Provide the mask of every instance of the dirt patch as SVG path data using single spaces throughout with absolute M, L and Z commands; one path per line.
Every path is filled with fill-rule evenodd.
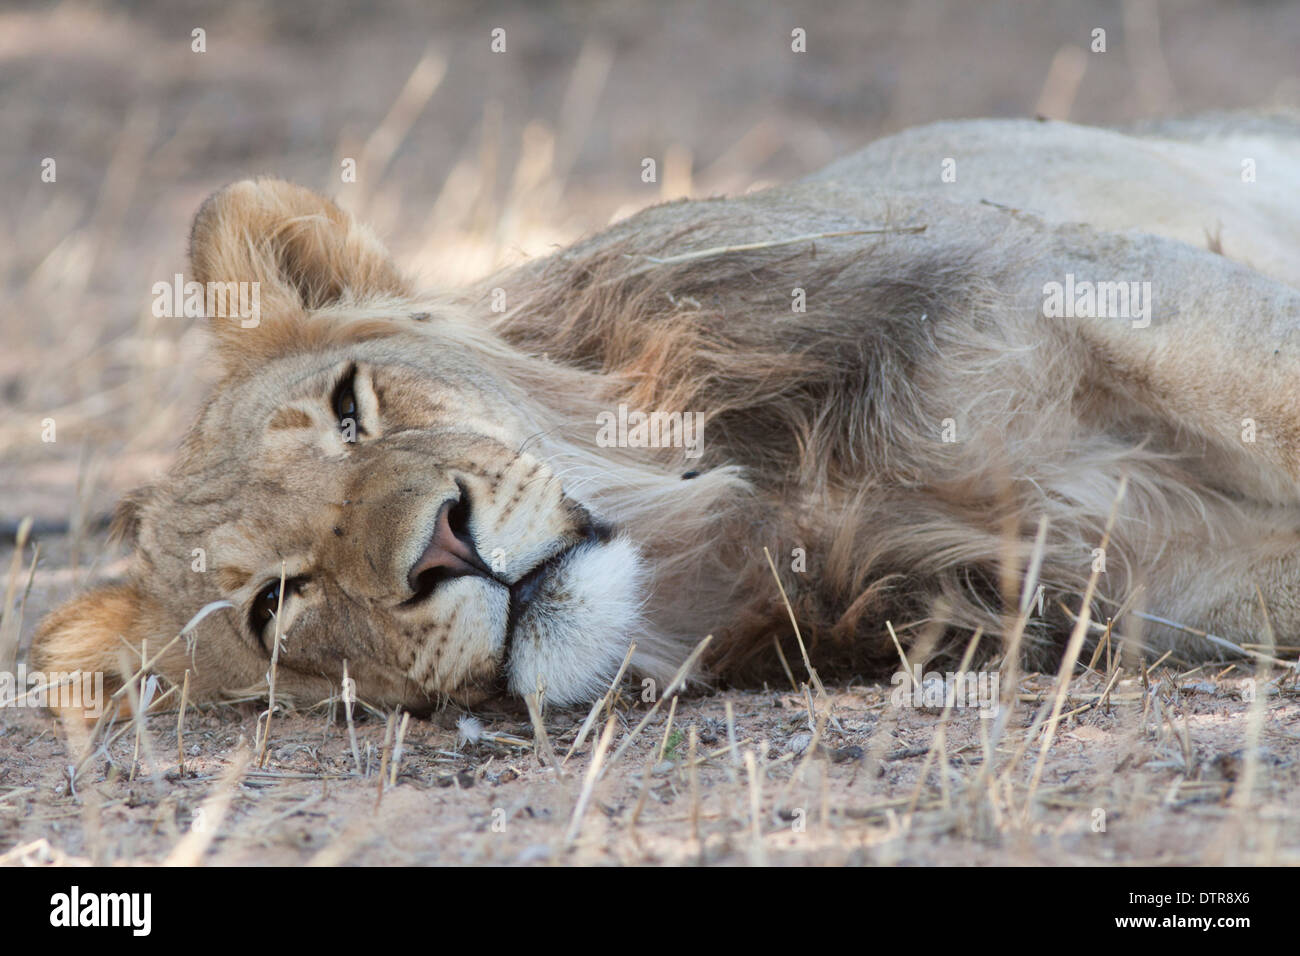
M 1004 723 L 973 708 L 923 709 L 898 700 L 896 687 L 877 685 L 839 687 L 820 699 L 789 689 L 697 694 L 656 712 L 638 735 L 632 733 L 650 708 L 634 686 L 612 706 L 612 725 L 602 749 L 604 712 L 575 748 L 587 713 L 561 710 L 545 717 L 553 765 L 524 713 L 443 713 L 409 722 L 394 764 L 395 732 L 382 715 L 357 714 L 354 749 L 341 705 L 274 717 L 264 766 L 248 760 L 259 726 L 253 705 L 189 712 L 184 729 L 185 770 L 180 769 L 176 713 L 148 717 L 138 743 L 134 723 L 117 724 L 114 741 L 86 760 L 55 719 L 43 713 L 9 711 L 0 730 L 0 846 L 7 862 L 157 863 L 172 857 L 216 863 L 501 864 L 609 863 L 726 864 L 1275 864 L 1300 862 L 1300 813 L 1290 798 L 1300 780 L 1300 702 L 1293 684 L 1256 684 L 1245 676 L 1186 675 L 1161 669 L 1143 689 L 1141 678 L 1116 680 L 1107 703 L 1097 701 L 1108 681 L 1101 675 L 1076 678 L 1041 768 L 1042 717 L 1050 712 L 1054 681 L 1038 674 L 1025 677 Z M 600 754 L 599 772 L 587 793 L 592 762 Z M 71 788 L 69 767 L 84 766 Z

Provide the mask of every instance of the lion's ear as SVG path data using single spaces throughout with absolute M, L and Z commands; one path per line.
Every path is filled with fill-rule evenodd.
M 92 590 L 69 601 L 48 615 L 40 624 L 30 652 L 30 667 L 47 675 L 80 672 L 87 675 L 102 674 L 104 687 L 111 692 L 123 684 L 123 660 L 134 666 L 141 660 L 141 650 L 152 634 L 166 634 L 160 608 L 131 586 L 111 586 Z M 150 652 L 151 657 L 163 647 L 161 639 Z
M 196 215 L 191 232 L 190 255 L 193 278 L 206 290 L 219 288 L 228 303 L 238 294 L 241 302 L 256 302 L 255 315 L 241 314 L 255 310 L 228 308 L 229 317 L 212 316 L 222 344 L 242 349 L 274 339 L 287 343 L 310 312 L 340 302 L 409 295 L 409 285 L 372 231 L 327 199 L 307 189 L 285 181 L 265 178 L 234 183 L 208 197 Z M 251 287 L 230 287 L 227 283 L 248 283 Z

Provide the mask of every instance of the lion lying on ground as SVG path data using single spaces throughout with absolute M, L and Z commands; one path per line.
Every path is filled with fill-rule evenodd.
M 800 654 L 764 548 L 771 552 L 815 665 L 877 672 L 897 660 L 886 620 L 906 643 L 939 618 L 950 636 L 1007 634 L 1021 606 L 1031 608 L 1025 654 L 1056 652 L 1094 576 L 1094 621 L 1134 598 L 1121 628 L 1135 646 L 1191 660 L 1224 653 L 1222 642 L 1152 620 L 1158 618 L 1237 642 L 1296 635 L 1300 616 L 1300 125 L 1282 119 L 1242 117 L 1159 126 L 1140 136 L 1055 123 L 970 121 L 927 127 L 884 140 L 804 181 L 737 198 L 673 203 L 650 209 L 562 252 L 489 279 L 453 298 L 417 292 L 369 231 L 327 200 L 285 181 L 237 182 L 206 201 L 192 226 L 191 262 L 197 282 L 258 282 L 260 320 L 213 319 L 213 349 L 224 373 L 166 475 L 122 503 L 117 527 L 135 551 L 127 581 L 82 595 L 46 618 L 34 640 L 33 661 L 47 671 L 120 671 L 122 648 L 161 650 L 205 604 L 226 600 L 153 665 L 173 683 L 190 670 L 192 700 L 263 692 L 278 633 L 277 696 L 309 703 L 338 693 L 345 663 L 363 700 L 426 709 L 447 698 L 467 704 L 503 690 L 570 704 L 602 693 L 634 642 L 631 672 L 664 680 L 710 632 L 703 672 L 743 679 L 779 668 L 775 640 L 796 669 Z

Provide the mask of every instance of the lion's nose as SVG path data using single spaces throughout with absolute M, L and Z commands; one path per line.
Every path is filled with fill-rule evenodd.
M 407 583 L 416 593 L 431 591 L 440 580 L 472 574 L 490 575 L 490 571 L 478 555 L 469 532 L 469 507 L 467 495 L 459 499 L 445 503 L 438 512 L 434 531 L 425 549 L 408 572 Z

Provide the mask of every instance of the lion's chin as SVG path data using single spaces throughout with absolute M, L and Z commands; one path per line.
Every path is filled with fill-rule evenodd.
M 517 621 L 507 664 L 509 691 L 522 696 L 542 689 L 546 702 L 561 705 L 591 700 L 603 693 L 616 673 L 639 626 L 644 595 L 644 561 L 635 547 L 627 540 L 617 538 L 605 543 L 593 543 L 576 548 L 548 579 Z

